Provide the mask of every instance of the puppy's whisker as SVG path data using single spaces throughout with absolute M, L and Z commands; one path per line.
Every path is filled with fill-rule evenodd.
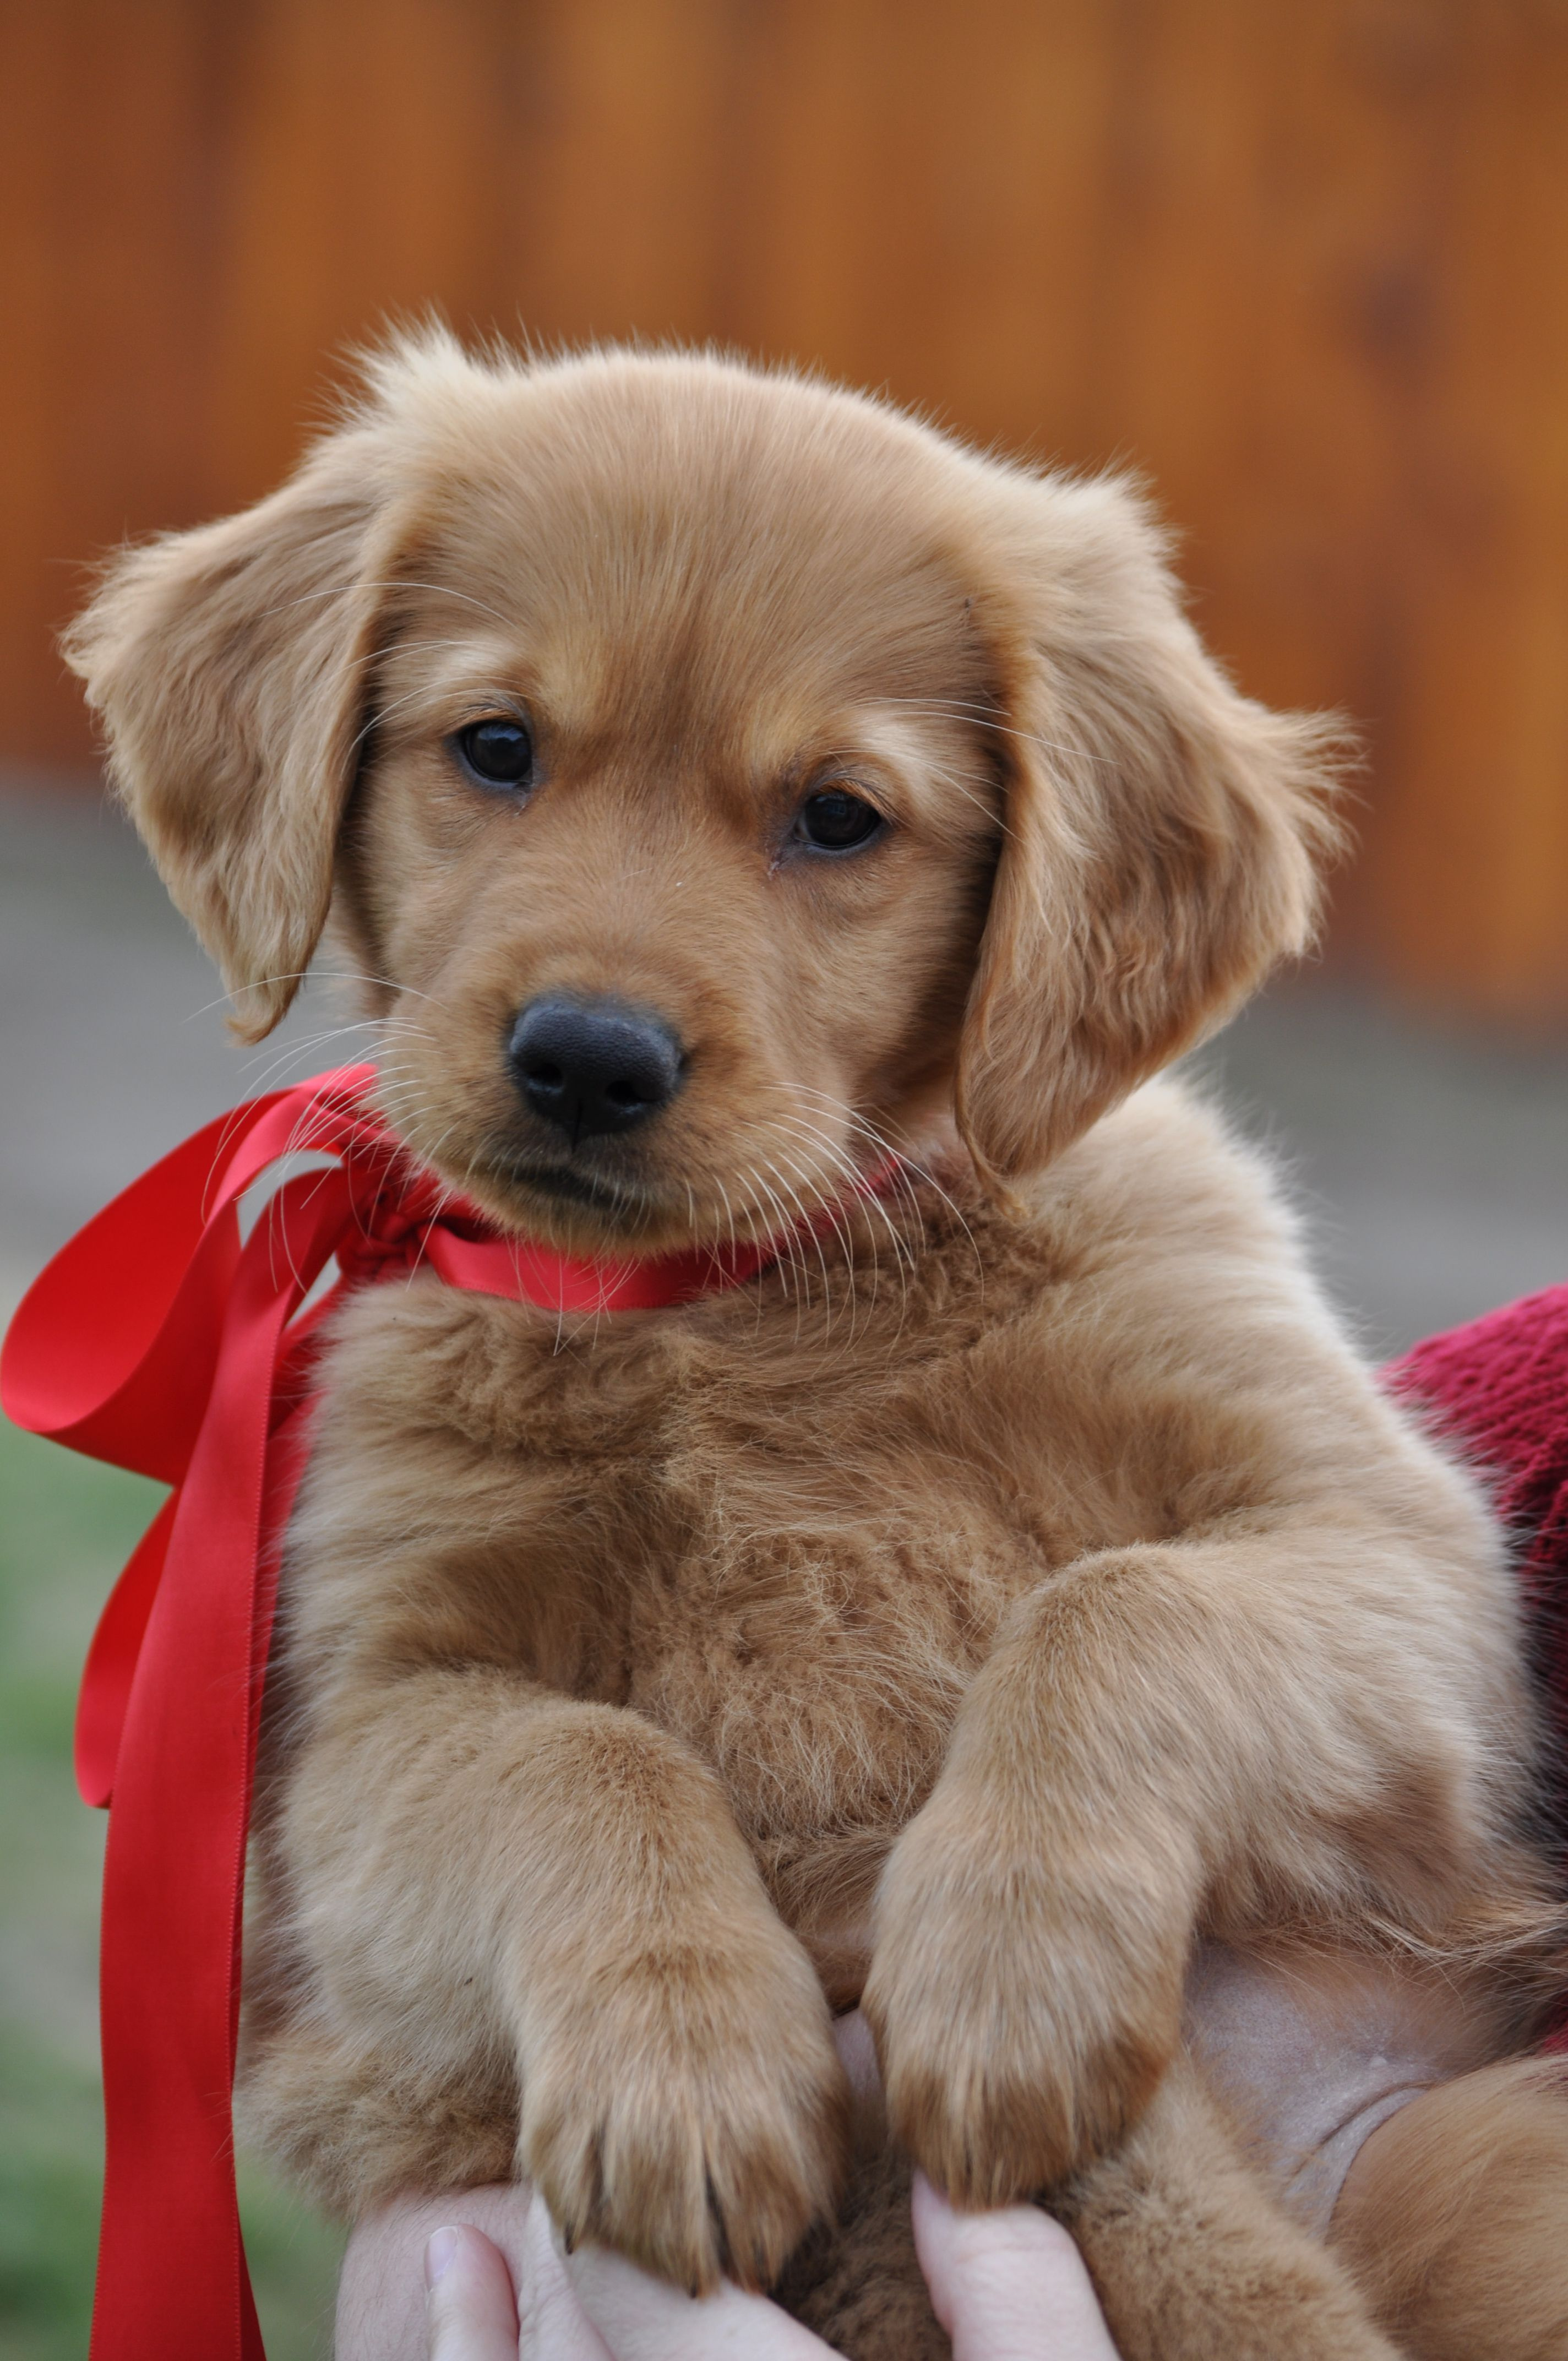
M 368 591 L 391 592 L 421 590 L 454 598 L 478 610 L 510 631 L 515 622 L 477 598 L 445 585 L 406 577 L 386 580 L 375 580 L 357 576 L 347 582 L 307 593 L 261 610 L 258 620 L 266 620 L 308 603 Z
M 824 1211 L 842 1246 L 849 1296 L 850 1323 L 845 1350 L 851 1350 L 859 1334 L 861 1304 L 861 1265 L 842 1194 L 828 1191 L 814 1175 L 813 1185 Z M 875 1226 L 869 1228 L 864 1241 L 870 1257 L 871 1282 L 865 1307 L 868 1314 L 873 1313 L 880 1296 L 881 1264 Z M 840 1172 L 848 1180 L 855 1202 L 865 1200 L 866 1192 L 848 1159 L 830 1143 L 826 1143 L 830 1170 Z M 786 1127 L 797 1137 L 802 1135 L 793 1120 L 786 1120 Z M 810 1155 L 811 1144 L 808 1138 L 803 1142 L 806 1154 Z M 799 1170 L 791 1159 L 791 1169 Z
M 359 985 L 367 984 L 390 992 L 400 998 L 409 997 L 428 1002 L 434 1006 L 444 1005 L 436 995 L 427 994 L 410 984 L 364 970 L 339 971 L 313 965 L 302 970 L 274 972 L 251 979 L 242 990 L 255 990 L 287 983 L 300 983 L 308 981 Z M 216 1009 L 233 1005 L 234 995 L 225 992 L 188 1013 L 182 1022 L 191 1023 Z M 367 1022 L 391 1023 L 391 1016 Z
M 386 705 L 379 706 L 372 712 L 351 741 L 348 752 L 350 760 L 358 755 L 371 737 L 391 717 L 411 705 L 417 705 L 427 697 L 428 690 L 422 686 Z
M 428 684 L 422 684 L 389 703 L 376 705 L 351 742 L 350 754 L 357 754 L 391 717 L 410 707 L 430 702 L 431 693 Z M 513 693 L 502 687 L 473 683 L 465 691 L 464 704 L 470 707 L 480 699 L 488 707 L 516 711 L 518 701 Z M 425 642 L 421 647 L 446 645 L 461 647 L 461 642 Z
M 980 1261 L 979 1249 L 962 1211 L 940 1183 L 907 1152 L 895 1148 L 879 1129 L 842 1100 L 809 1085 L 795 1085 L 802 1095 L 815 1098 L 843 1119 L 883 1154 L 927 1186 L 951 1213 Z
M 900 1284 L 901 1304 L 898 1334 L 902 1333 L 908 1313 L 908 1276 L 914 1268 L 914 1255 L 906 1240 L 902 1236 L 879 1192 L 866 1191 L 863 1179 L 848 1159 L 826 1136 L 795 1116 L 784 1118 L 789 1128 L 798 1136 L 819 1143 L 835 1167 L 842 1170 L 869 1215 L 878 1217 L 885 1228 L 892 1245 Z M 867 1241 L 872 1258 L 871 1303 L 874 1306 L 880 1289 L 881 1264 L 876 1243 L 876 1229 L 872 1227 Z M 849 1259 L 851 1291 L 858 1287 L 858 1275 L 853 1258 Z
M 772 1175 L 795 1212 L 796 1226 L 794 1234 L 801 1239 L 803 1260 L 806 1240 L 809 1239 L 816 1251 L 822 1274 L 825 1334 L 830 1334 L 832 1319 L 831 1278 L 817 1221 L 809 1211 L 798 1192 L 791 1187 L 785 1177 L 771 1159 L 763 1158 L 763 1169 Z
M 833 1228 L 842 1250 L 851 1291 L 854 1285 L 853 1241 L 840 1216 L 837 1202 L 824 1186 L 818 1174 L 787 1155 L 776 1138 L 773 1143 L 795 1180 L 795 1198 L 818 1246 L 819 1257 L 824 1260 L 825 1295 L 829 1286 L 820 1242 L 824 1220 Z M 763 1159 L 766 1169 L 783 1181 L 775 1162 Z M 813 1200 L 814 1210 L 807 1210 L 806 1199 Z
M 880 1221 L 885 1228 L 892 1246 L 905 1308 L 907 1303 L 907 1270 L 913 1268 L 913 1256 L 884 1205 L 880 1192 L 869 1191 L 850 1161 L 817 1128 L 794 1116 L 784 1118 L 792 1134 L 824 1149 L 838 1169 L 841 1170 L 869 1216 Z M 875 1225 L 869 1230 L 867 1242 L 872 1259 L 872 1301 L 874 1305 L 880 1287 L 881 1266 Z M 855 1268 L 851 1261 L 851 1285 L 855 1284 Z
M 455 1184 L 447 1183 L 442 1189 L 406 1277 L 405 1285 L 411 1284 L 424 1257 L 430 1228 L 433 1226 L 457 1192 Z M 440 1136 L 427 1159 L 433 1164 L 455 1126 L 449 1125 Z
M 249 1068 L 264 1059 L 279 1062 L 323 1044 L 332 1039 L 367 1030 L 378 1029 L 384 1021 L 378 1017 L 346 1021 L 323 1028 L 313 1034 L 297 1038 L 285 1044 L 259 1044 L 248 1052 L 242 1062 Z
M 856 1163 L 849 1155 L 846 1145 L 818 1129 L 813 1133 L 852 1183 L 862 1189 L 878 1165 L 891 1163 L 896 1170 L 906 1160 L 881 1131 L 842 1101 L 806 1085 L 770 1084 L 790 1104 L 790 1119 L 804 1126 L 806 1119 L 793 1101 L 804 1096 L 817 1100 L 825 1111 L 839 1116 L 850 1132 L 864 1139 L 871 1152 L 866 1169 Z
M 722 1180 L 716 1180 L 715 1184 L 723 1202 L 724 1213 L 728 1224 L 729 1247 L 732 1255 L 738 1251 L 737 1236 L 733 1206 Z
M 792 1278 L 798 1277 L 801 1289 L 808 1289 L 808 1278 L 795 1228 L 782 1202 L 754 1167 L 747 1166 L 743 1178 L 747 1194 L 759 1194 L 767 1203 L 756 1209 L 757 1225 L 765 1237 L 769 1232 L 769 1223 L 763 1219 L 764 1211 L 771 1209 L 771 1243 L 782 1249 L 782 1255 L 775 1266 L 782 1268 L 787 1263 Z
M 328 1028 L 282 1045 L 259 1045 L 244 1062 L 248 1068 L 265 1058 L 259 1072 L 252 1078 L 253 1088 L 266 1089 L 277 1075 L 309 1053 L 318 1051 L 329 1043 L 353 1034 L 378 1028 L 385 1020 L 368 1019 Z M 385 1068 L 378 1054 L 374 1060 L 384 1075 Z M 421 1035 L 423 1038 L 433 1039 L 433 1036 Z
M 924 1166 L 905 1151 L 897 1148 L 878 1127 L 840 1100 L 810 1085 L 800 1085 L 801 1094 L 811 1096 L 834 1112 L 874 1150 L 877 1157 L 893 1164 L 894 1189 L 900 1202 L 906 1205 L 922 1246 L 926 1243 L 925 1215 L 913 1184 L 917 1180 L 947 1208 L 970 1247 L 982 1291 L 984 1283 L 983 1258 L 968 1220 L 950 1194 Z M 908 1257 L 908 1269 L 914 1271 L 914 1247 L 908 1241 L 897 1239 L 900 1254 Z M 897 1238 L 896 1230 L 883 1206 L 891 1235 Z
M 879 1192 L 866 1189 L 866 1177 L 849 1157 L 843 1146 L 792 1108 L 782 1121 L 789 1130 L 821 1151 L 832 1168 L 841 1173 L 856 1194 L 863 1197 L 886 1229 L 895 1255 L 905 1307 L 907 1302 L 906 1269 L 914 1269 L 914 1249 L 901 1235 Z M 900 1195 L 913 1197 L 899 1159 L 893 1160 Z M 892 1155 L 888 1144 L 873 1132 L 870 1135 L 882 1158 Z M 880 1276 L 880 1261 L 875 1253 L 874 1232 L 871 1242 L 873 1260 L 873 1285 Z M 854 1285 L 854 1266 L 850 1260 L 851 1284 Z M 914 1207 L 917 1223 L 919 1218 L 917 1202 Z
M 994 798 L 989 799 L 971 785 L 941 764 L 927 761 L 927 766 L 932 777 L 980 811 L 990 827 L 1010 840 L 1016 841 L 1016 837 Z
M 794 1109 L 782 1117 L 776 1117 L 797 1136 L 816 1145 L 832 1166 L 868 1203 L 882 1208 L 882 1192 L 867 1188 L 867 1175 L 857 1166 L 845 1148 L 819 1126 L 811 1123 Z M 896 1184 L 904 1191 L 908 1187 L 903 1179 L 903 1159 L 895 1158 L 880 1136 L 872 1133 L 872 1141 L 892 1163 Z M 897 1241 L 902 1255 L 910 1250 L 901 1238 Z
M 772 1207 L 776 1243 L 782 1242 L 792 1276 L 799 1279 L 798 1289 L 795 1290 L 796 1304 L 796 1342 L 799 1338 L 801 1317 L 810 1296 L 810 1277 L 799 1235 L 799 1223 L 791 1218 L 790 1211 L 775 1191 L 753 1166 L 747 1172 L 748 1185 L 759 1191 Z
M 1087 761 L 1113 770 L 1116 767 L 1114 758 L 1098 754 L 1091 748 L 1069 741 L 1057 741 L 1005 724 L 983 706 L 967 706 L 960 700 L 920 700 L 895 698 L 889 701 L 901 712 L 927 713 L 937 717 L 952 717 L 977 723 L 987 730 L 1062 755 L 1070 761 Z
M 344 659 L 344 670 L 369 676 L 387 663 L 388 650 L 383 646 L 374 646 Z M 474 643 L 471 638 L 427 636 L 421 634 L 419 647 L 422 655 L 439 650 L 454 650 L 472 655 Z M 497 695 L 499 702 L 510 703 L 515 701 L 510 692 L 479 691 Z

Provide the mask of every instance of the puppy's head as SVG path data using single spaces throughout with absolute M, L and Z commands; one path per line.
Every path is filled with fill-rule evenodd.
M 433 337 L 397 348 L 375 368 L 367 400 L 280 492 L 242 516 L 152 544 L 119 560 L 69 644 L 107 730 L 115 777 L 169 884 L 225 972 L 245 1036 L 259 1038 L 285 1011 L 330 913 L 382 1030 L 382 1104 L 413 1149 L 502 1219 L 567 1244 L 653 1252 L 686 1239 L 773 1232 L 951 1110 L 983 1176 L 999 1183 L 1043 1164 L 1135 1084 L 1218 1022 L 1311 924 L 1314 854 L 1328 840 L 1320 732 L 1237 697 L 1182 620 L 1156 532 L 1125 488 L 1036 475 L 982 459 L 872 401 L 701 357 L 607 353 L 550 365 L 478 364 Z

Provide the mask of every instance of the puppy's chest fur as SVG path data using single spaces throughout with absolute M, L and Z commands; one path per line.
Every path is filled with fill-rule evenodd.
M 565 1335 L 543 1314 L 423 1283 L 376 1291 L 351 1305 L 329 1367 L 321 1433 L 291 1548 L 289 1686 L 303 1698 L 395 1666 L 434 1661 L 506 1667 L 559 1693 L 633 1708 L 689 1742 L 716 1770 L 782 1913 L 804 1938 L 833 1993 L 857 1990 L 872 1890 L 889 1845 L 932 1784 L 959 1700 L 1010 1603 L 1056 1563 L 1147 1524 L 1146 1513 L 1090 1454 L 1037 1338 L 1081 1292 L 1047 1229 L 989 1241 L 969 1225 L 929 1242 L 911 1275 L 883 1268 L 874 1289 L 829 1266 L 827 1304 L 789 1292 L 777 1276 L 732 1297 Z M 1036 1383 L 1020 1389 L 1021 1323 Z

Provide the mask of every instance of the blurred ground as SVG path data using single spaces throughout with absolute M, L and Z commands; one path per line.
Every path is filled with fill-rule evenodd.
M 1271 994 L 1206 1053 L 1202 1064 L 1250 1131 L 1274 1144 L 1306 1211 L 1330 1288 L 1378 1356 L 1517 1294 L 1568 1277 L 1568 1047 L 1533 1049 L 1436 1035 L 1306 979 Z M 69 1722 L 74 1675 L 103 1592 L 149 1511 L 154 1488 L 0 1429 L 0 2348 L 10 2361 L 67 2361 L 83 2346 L 94 2229 L 99 2131 L 93 2074 L 93 1928 L 103 1823 L 76 1805 L 69 1782 Z M 0 1308 L 7 1309 L 44 1257 L 116 1189 L 208 1115 L 271 1082 L 353 1057 L 356 1035 L 327 1039 L 329 989 L 318 986 L 261 1052 L 240 1052 L 226 1038 L 216 983 L 122 824 L 90 797 L 62 804 L 16 783 L 0 798 Z M 248 2232 L 272 2361 L 322 2352 L 335 2246 L 330 2235 L 254 2173 L 247 2182 Z

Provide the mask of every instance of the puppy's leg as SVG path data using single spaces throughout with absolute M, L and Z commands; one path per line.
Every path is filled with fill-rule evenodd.
M 769 2282 L 812 2222 L 831 2211 L 843 2145 L 848 2093 L 822 1993 L 804 1951 L 774 1913 L 714 1776 L 684 1745 L 630 1711 L 570 1701 L 494 1668 L 468 1666 L 345 1686 L 319 1716 L 296 1761 L 281 1812 L 281 1850 L 290 1861 L 294 1938 L 306 1960 L 322 2031 L 341 2056 L 379 2059 L 409 2089 L 488 2084 L 513 2074 L 521 2101 L 518 2158 L 568 2236 L 602 2240 L 686 2285 L 709 2286 L 722 2268 L 751 2284 Z M 334 2116 L 335 2191 L 352 2211 L 422 2176 L 404 2140 L 354 2142 L 353 2126 L 376 2119 L 360 2094 Z M 428 2162 L 438 2181 L 451 2168 L 440 2138 Z
M 285 2173 L 310 2188 L 317 2202 L 340 2218 L 354 2218 L 367 2201 L 367 2158 L 375 2159 L 375 2188 L 401 2193 L 428 2187 L 464 2188 L 505 2180 L 515 2168 L 518 2114 L 517 2078 L 507 2061 L 498 2059 L 490 2072 L 420 2074 L 404 2057 L 332 2036 L 305 2007 L 262 2039 L 242 2038 L 235 2120 L 242 2139 L 266 2152 Z
M 1347 2178 L 1332 2225 L 1331 2239 L 1403 2352 L 1420 2361 L 1558 2361 L 1568 2352 L 1568 2059 L 1524 2059 L 1494 2065 L 1434 2089 L 1400 2110 L 1369 2136 Z
M 1301 1894 L 1312 1915 L 1380 1907 L 1398 1922 L 1426 1922 L 1467 1891 L 1486 1858 L 1478 1740 L 1466 1763 L 1439 1673 L 1426 1671 L 1415 1642 L 1399 1661 L 1357 1599 L 1369 1565 L 1395 1587 L 1420 1577 L 1414 1550 L 1327 1508 L 1284 1511 L 1243 1540 L 1201 1540 L 1089 1554 L 1017 1602 L 959 1710 L 940 1778 L 892 1850 L 877 1897 L 873 1950 L 862 2004 L 876 2037 L 894 2133 L 936 2182 L 965 2206 L 999 2205 L 1060 2184 L 1134 2128 L 1179 2043 L 1186 1970 L 1201 1910 L 1244 1924 L 1265 1895 Z M 1341 1602 L 1304 1678 L 1300 1632 L 1311 1601 L 1335 1591 Z M 1398 1815 L 1377 1819 L 1377 1797 L 1398 1798 Z
M 1189 2060 L 1176 2061 L 1138 2125 L 1119 2149 L 1079 2178 L 1053 2209 L 1069 2223 L 1086 2257 L 1123 2361 L 1395 2361 L 1395 2355 L 1344 2268 L 1325 2249 L 1288 2218 L 1245 2164 Z

